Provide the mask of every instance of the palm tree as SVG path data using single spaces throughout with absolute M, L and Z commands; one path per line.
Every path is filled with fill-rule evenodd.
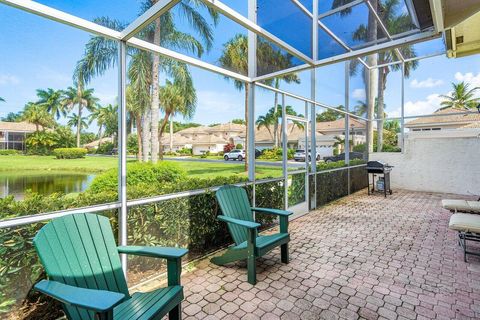
M 182 115 L 184 119 L 188 120 L 194 115 L 197 101 L 196 92 L 194 88 L 193 82 L 186 66 L 184 70 L 185 74 L 184 83 L 182 83 L 178 80 L 175 82 L 166 81 L 166 85 L 160 88 L 159 96 L 161 108 L 164 114 L 164 116 L 160 124 L 160 127 L 158 139 L 161 142 L 166 126 L 168 123 L 170 118 L 177 115 Z M 161 145 L 159 155 L 161 160 L 163 158 L 163 146 Z
M 76 87 L 68 87 L 63 98 L 62 103 L 64 106 L 71 110 L 76 106 L 78 110 L 78 114 L 76 118 L 79 122 L 73 127 L 77 127 L 76 137 L 76 141 L 77 147 L 80 147 L 80 137 L 82 126 L 80 122 L 85 118 L 82 117 L 82 113 L 84 108 L 91 112 L 92 112 L 96 109 L 99 99 L 93 96 L 94 89 L 84 89 L 80 78 L 76 83 Z
M 377 151 L 381 151 L 383 144 L 383 125 L 384 121 L 383 117 L 385 108 L 384 97 L 389 72 L 401 70 L 401 64 L 393 64 L 395 65 L 378 68 L 378 73 L 373 75 L 372 70 L 368 71 L 370 75 L 370 80 L 368 100 L 366 111 L 368 120 L 373 120 L 374 114 L 379 118 L 377 126 L 378 133 L 377 137 Z M 405 13 L 398 14 L 398 7 L 401 0 L 390 0 L 380 1 L 376 0 L 370 2 L 384 23 L 389 33 L 396 34 L 413 29 L 410 16 Z M 367 62 L 371 65 L 377 65 L 389 63 L 395 61 L 399 51 L 405 59 L 415 58 L 416 54 L 412 46 L 406 46 L 399 48 L 380 52 Z M 376 30 L 370 30 L 376 26 L 376 22 L 370 19 L 372 15 L 369 12 L 369 21 L 367 27 L 362 23 L 354 33 L 353 37 L 355 40 L 368 41 L 376 40 L 377 37 Z M 410 61 L 405 63 L 405 77 L 409 77 L 411 70 L 418 68 L 418 61 Z M 373 151 L 373 126 L 369 127 L 369 152 Z M 351 74 L 356 74 L 359 64 L 358 60 L 353 60 L 351 64 Z M 337 2 L 337 6 L 342 4 L 345 0 L 338 0 L 333 3 Z M 377 97 L 375 99 L 375 92 L 378 88 Z M 363 113 L 365 108 L 361 107 L 362 111 L 358 110 Z M 351 12 L 344 12 L 345 15 Z M 374 60 L 376 64 L 371 64 Z M 367 84 L 369 81 L 363 81 Z M 364 79 L 367 79 L 366 74 Z M 374 80 L 372 82 L 372 75 Z
M 384 129 L 387 130 L 397 133 L 399 133 L 401 130 L 401 126 L 399 121 L 397 120 L 388 120 L 390 121 L 385 121 L 384 125 Z
M 86 117 L 81 117 L 75 113 L 71 114 L 73 115 L 68 116 L 69 121 L 68 119 L 67 125 L 71 127 L 75 127 L 77 128 L 77 132 L 88 127 L 88 118 Z M 78 143 L 77 146 L 78 147 L 79 147 Z
M 378 74 L 376 70 L 364 68 L 363 71 L 363 78 L 367 95 L 367 118 L 372 121 L 374 117 L 374 106 L 378 80 Z M 358 40 L 358 34 L 361 29 L 362 38 L 364 36 L 367 42 L 373 42 L 377 41 L 378 35 L 378 24 L 376 18 L 370 10 L 368 12 L 368 21 L 366 26 L 362 24 L 359 28 L 353 35 L 353 40 Z M 373 152 L 373 125 L 368 126 L 368 144 L 369 148 L 368 152 Z M 367 56 L 366 63 L 372 67 L 378 65 L 378 58 L 377 54 L 372 54 Z M 352 60 L 350 66 L 350 75 L 356 75 L 359 64 L 358 60 Z M 334 0 L 332 3 L 332 9 L 334 9 L 349 3 L 351 0 Z M 378 12 L 379 0 L 369 0 L 370 3 L 374 10 Z M 352 8 L 350 7 L 340 12 L 340 16 L 346 16 L 352 12 Z
M 197 11 L 201 9 L 206 9 L 213 21 L 213 25 L 217 24 L 219 16 L 216 11 L 206 6 L 202 1 L 194 0 L 188 0 L 178 3 L 174 8 L 157 19 L 140 33 L 140 37 L 159 45 L 193 53 L 200 57 L 207 50 L 211 49 L 213 42 L 213 33 L 211 24 Z M 159 87 L 159 71 L 163 72 L 168 77 L 173 78 L 173 82 L 184 74 L 178 75 L 174 73 L 180 69 L 182 64 L 171 59 L 150 54 L 129 46 L 127 53 L 131 56 L 129 70 L 136 64 L 140 62 L 144 65 L 135 66 L 138 72 L 135 87 L 142 85 L 148 97 L 148 102 L 142 116 L 142 123 L 143 157 L 146 162 L 150 154 L 152 158 L 152 162 L 156 162 L 158 157 L 158 115 L 160 106 Z M 77 69 L 81 69 L 85 82 L 88 83 L 92 77 L 102 74 L 117 62 L 118 54 L 117 42 L 100 37 L 93 37 L 87 45 L 85 55 L 77 65 Z M 185 20 L 200 40 L 189 34 L 179 31 L 174 22 L 177 15 Z M 124 28 L 124 24 L 107 18 L 98 18 L 94 22 L 119 31 Z M 143 3 L 141 13 L 149 9 L 158 0 L 147 0 Z M 144 102 L 145 95 L 140 99 Z
M 0 102 L 5 102 L 5 99 L 1 97 L 0 98 Z
M 225 43 L 222 55 L 219 59 L 220 65 L 224 68 L 234 71 L 241 74 L 248 74 L 248 39 L 246 35 L 240 34 L 236 34 L 234 38 Z M 244 105 L 246 126 L 247 128 L 245 138 L 245 140 L 248 144 L 248 98 L 250 86 L 249 84 L 238 80 L 234 80 L 234 86 L 237 90 L 241 91 L 245 89 Z M 245 171 L 248 171 L 248 161 L 245 161 Z M 248 152 L 248 148 L 246 148 L 246 152 Z M 248 160 L 248 156 L 246 153 L 246 157 Z M 228 80 L 231 78 L 224 78 Z
M 22 119 L 33 124 L 36 126 L 36 132 L 38 132 L 41 125 L 44 131 L 46 127 L 53 126 L 55 122 L 53 118 L 41 105 L 31 102 L 29 102 L 25 107 Z
M 439 110 L 443 110 L 448 108 L 465 109 L 470 109 L 475 108 L 480 101 L 480 98 L 476 97 L 475 98 L 477 90 L 480 90 L 480 87 L 476 87 L 470 88 L 470 84 L 463 82 L 457 83 L 459 84 L 452 83 L 453 91 L 448 95 L 440 95 L 444 100 L 440 103 L 442 106 Z
M 104 127 L 107 120 L 107 115 L 106 108 L 99 106 L 96 109 L 91 112 L 88 118 L 90 123 L 94 121 L 96 121 L 98 127 L 98 131 L 97 135 L 99 140 L 98 147 L 102 146 L 101 145 L 102 140 L 103 136 L 102 132 L 103 128 Z
M 272 139 L 272 140 L 276 140 L 273 135 L 271 130 L 271 126 L 274 125 L 275 121 L 274 120 L 273 114 L 268 113 L 265 115 L 259 116 L 257 120 L 256 121 L 257 128 L 258 130 L 262 128 L 263 127 L 265 127 L 269 133 Z
M 63 103 L 62 104 L 63 98 L 63 90 L 55 90 L 51 88 L 46 89 L 48 90 L 37 89 L 37 95 L 39 99 L 36 103 L 47 109 L 46 110 L 50 113 L 58 120 L 62 116 L 67 116 L 67 111 Z

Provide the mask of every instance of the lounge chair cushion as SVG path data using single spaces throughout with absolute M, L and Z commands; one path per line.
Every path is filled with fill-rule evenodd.
M 462 232 L 467 232 L 476 233 L 480 234 L 480 215 L 476 215 L 461 213 L 454 213 L 450 218 L 449 227 L 450 229 Z
M 480 213 L 480 201 L 471 201 L 452 199 L 446 199 L 442 200 L 442 207 L 448 210 L 462 212 L 476 212 Z

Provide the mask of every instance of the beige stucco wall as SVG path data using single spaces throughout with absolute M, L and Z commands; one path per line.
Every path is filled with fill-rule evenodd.
M 452 130 L 452 132 L 445 132 L 433 134 L 411 133 L 406 137 L 404 153 L 370 153 L 370 160 L 380 160 L 395 166 L 391 174 L 392 188 L 400 188 L 412 190 L 438 192 L 462 194 L 472 194 L 480 195 L 480 130 Z

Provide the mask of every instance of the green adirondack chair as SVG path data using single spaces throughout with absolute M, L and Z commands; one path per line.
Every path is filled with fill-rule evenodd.
M 33 243 L 48 276 L 48 280 L 43 280 L 34 285 L 35 289 L 60 301 L 68 319 L 160 319 L 168 313 L 170 319 L 181 319 L 181 314 L 180 304 L 183 299 L 183 288 L 180 284 L 181 266 L 181 257 L 188 253 L 187 249 L 154 247 L 126 246 L 117 247 L 114 238 L 108 218 L 93 214 L 76 214 L 55 219 L 43 227 L 33 239 Z M 168 287 L 158 289 L 147 293 L 139 293 L 129 294 L 125 277 L 122 271 L 119 253 L 167 259 Z
M 226 222 L 235 244 L 229 248 L 223 255 L 212 258 L 211 262 L 217 265 L 223 265 L 240 260 L 247 260 L 248 276 L 248 282 L 254 286 L 256 283 L 256 258 L 264 255 L 274 248 L 280 246 L 281 248 L 281 260 L 284 264 L 289 262 L 288 243 L 290 239 L 288 231 L 288 218 L 293 212 L 275 209 L 251 207 L 249 201 L 246 191 L 242 188 L 230 185 L 222 186 L 215 194 L 223 214 L 218 216 L 218 220 Z M 253 218 L 253 212 L 261 212 L 278 216 L 280 220 L 280 232 L 275 234 L 262 236 L 257 236 L 257 228 L 262 225 L 255 222 Z

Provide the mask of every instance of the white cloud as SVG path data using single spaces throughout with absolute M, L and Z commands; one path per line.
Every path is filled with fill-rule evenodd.
M 100 99 L 100 103 L 104 105 L 107 104 L 111 104 L 113 105 L 117 103 L 117 94 L 113 94 L 98 92 L 94 92 L 94 96 Z
M 363 100 L 367 97 L 366 96 L 365 89 L 354 89 L 352 93 L 352 97 L 356 99 Z
M 16 85 L 20 83 L 20 79 L 17 77 L 13 75 L 5 74 L 0 74 L 0 85 Z
M 455 79 L 458 81 L 465 81 L 465 82 L 470 84 L 472 88 L 473 87 L 480 87 L 480 71 L 477 75 L 473 75 L 475 74 L 470 72 L 464 74 L 460 72 L 456 72 L 458 73 L 455 73 Z
M 439 86 L 443 84 L 444 82 L 440 79 L 434 79 L 429 77 L 428 79 L 419 81 L 420 80 L 414 79 L 410 82 L 410 86 L 413 88 L 431 88 Z
M 405 103 L 405 114 L 410 116 L 415 115 L 424 115 L 432 113 L 440 108 L 440 104 L 443 99 L 439 96 L 441 95 L 436 93 L 435 94 L 431 94 L 427 96 L 426 100 L 409 101 Z

